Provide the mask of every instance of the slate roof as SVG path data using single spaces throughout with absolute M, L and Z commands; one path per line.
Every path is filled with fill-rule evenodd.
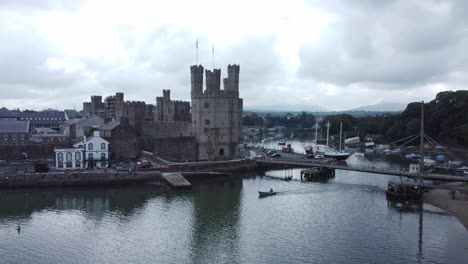
M 14 112 L 9 111 L 7 108 L 3 107 L 1 108 L 0 109 L 0 118 L 17 118 L 18 116 L 18 114 Z
M 0 123 L 0 133 L 25 133 L 29 132 L 29 121 L 8 120 L 7 120 L 1 120 Z
M 54 125 L 58 125 L 64 122 L 65 120 L 65 114 L 62 110 L 62 112 L 21 112 L 18 114 L 19 120 L 28 120 L 30 121 L 30 125 L 34 126 L 35 125 L 50 125 L 50 124 Z
M 79 118 L 81 117 L 80 113 L 75 110 L 67 110 L 69 109 L 65 110 L 64 111 L 67 118 L 68 119 L 72 119 Z
M 116 121 L 112 121 L 107 123 L 106 123 L 102 125 L 98 128 L 98 130 L 103 131 L 110 131 L 112 130 L 120 124 L 120 122 Z

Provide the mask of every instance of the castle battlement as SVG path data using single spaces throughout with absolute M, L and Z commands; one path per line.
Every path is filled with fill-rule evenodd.
M 208 90 L 205 90 L 200 93 L 192 94 L 192 98 L 198 98 L 202 97 L 206 98 L 211 97 L 222 97 L 237 98 L 239 97 L 239 93 L 238 91 L 224 90 L 216 90 L 212 91 Z

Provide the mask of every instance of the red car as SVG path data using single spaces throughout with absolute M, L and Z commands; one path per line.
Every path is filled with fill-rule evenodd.
M 137 163 L 137 167 L 140 168 L 151 168 L 152 166 L 152 164 L 150 162 L 146 161 L 140 161 L 138 162 Z

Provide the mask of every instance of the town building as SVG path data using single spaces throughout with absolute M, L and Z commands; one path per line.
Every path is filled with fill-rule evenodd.
M 109 142 L 99 136 L 99 132 L 95 131 L 91 137 L 84 137 L 81 141 L 74 144 L 72 148 L 57 148 L 54 150 L 55 154 L 55 167 L 58 169 L 80 169 L 87 168 L 85 169 L 105 168 L 109 167 L 109 163 L 110 159 L 109 154 Z
M 121 118 L 120 121 L 114 121 L 106 123 L 102 125 L 97 129 L 102 137 L 110 143 L 110 149 L 111 157 L 116 159 L 129 158 L 133 158 L 137 157 L 139 153 L 138 134 L 135 128 L 129 124 L 128 119 L 124 118 Z
M 24 111 L 22 112 L 18 112 L 18 120 L 29 121 L 30 129 L 37 128 L 50 128 L 54 129 L 59 130 L 61 124 L 66 120 L 64 111 L 48 111 L 44 112 L 44 111 L 40 112 L 30 111 Z
M 103 124 L 104 124 L 104 120 L 101 116 L 97 115 L 93 115 L 91 116 L 85 117 L 78 119 L 73 119 L 67 120 L 61 124 L 60 129 L 61 132 L 69 137 L 72 141 L 77 138 L 81 138 L 92 130 L 97 128 Z
M 31 140 L 31 135 L 29 127 L 29 121 L 9 120 L 0 120 L 0 145 L 25 145 L 30 144 Z
M 33 128 L 32 131 L 31 135 L 31 139 L 32 143 L 37 144 L 65 144 L 69 142 L 69 138 L 68 135 L 62 133 L 54 129 L 50 128 Z
M 13 112 L 4 107 L 3 107 L 1 108 L 0 109 L 0 121 L 5 120 L 18 120 L 18 114 L 15 112 Z

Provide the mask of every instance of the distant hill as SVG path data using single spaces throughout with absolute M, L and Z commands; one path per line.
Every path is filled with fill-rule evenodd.
M 282 105 L 284 106 L 266 106 L 255 108 L 247 108 L 243 111 L 252 112 L 262 113 L 266 113 L 273 112 L 271 113 L 286 112 L 328 112 L 329 110 L 321 106 L 317 105 L 300 105 L 286 106 Z
M 373 105 L 369 105 L 363 106 L 348 110 L 348 111 L 345 112 L 356 111 L 363 111 L 382 112 L 386 111 L 393 112 L 401 112 L 405 109 L 407 105 L 406 104 L 396 103 L 386 102 L 382 102 Z

